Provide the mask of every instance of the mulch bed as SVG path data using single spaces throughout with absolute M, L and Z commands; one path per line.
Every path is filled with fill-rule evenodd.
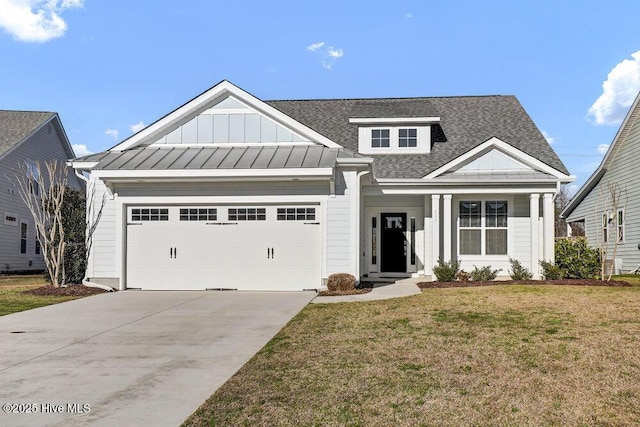
M 351 295 L 364 294 L 370 292 L 372 288 L 362 288 L 360 289 L 356 288 L 356 289 L 344 291 L 324 291 L 318 292 L 318 296 L 338 296 Z
M 23 292 L 23 293 L 41 296 L 88 296 L 108 292 L 102 289 L 89 287 L 82 285 L 72 285 L 57 288 L 51 285 L 46 285 L 40 287 Z
M 597 279 L 564 279 L 562 280 L 535 280 L 517 281 L 513 280 L 503 281 L 493 281 L 475 282 L 471 281 L 461 282 L 421 282 L 416 285 L 421 289 L 434 288 L 469 287 L 484 286 L 509 285 L 553 285 L 586 286 L 624 287 L 629 287 L 633 286 L 624 281 L 618 281 L 614 280 L 608 281 L 604 281 Z

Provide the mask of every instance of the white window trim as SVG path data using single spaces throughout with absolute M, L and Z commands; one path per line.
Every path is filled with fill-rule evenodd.
M 18 251 L 19 255 L 23 256 L 27 256 L 28 254 L 29 229 L 29 223 L 25 221 L 20 221 L 19 234 L 19 241 L 20 247 L 19 245 Z M 23 239 L 22 234 L 22 224 L 26 225 L 26 235 Z M 22 240 L 26 241 L 25 242 L 25 250 L 26 251 L 22 252 Z
M 12 226 L 17 227 L 19 222 L 17 214 L 9 212 L 5 212 L 4 215 L 4 224 Z M 14 221 L 10 221 L 9 222 L 8 217 L 11 217 L 15 219 Z
M 397 146 L 399 150 L 415 150 L 418 148 L 419 144 L 419 135 L 418 128 L 416 127 L 398 127 L 397 132 Z M 400 146 L 400 131 L 402 130 L 415 130 L 416 132 L 415 143 L 417 144 L 414 146 L 408 146 L 404 147 Z M 406 137 L 407 141 L 413 137 Z
M 463 260 L 476 257 L 480 257 L 487 260 L 504 260 L 510 258 L 513 250 L 513 217 L 514 201 L 513 197 L 501 197 L 501 195 L 487 196 L 480 197 L 479 195 L 464 195 L 453 200 L 451 205 L 455 204 L 456 214 L 456 250 L 458 259 Z M 488 201 L 507 201 L 507 254 L 486 254 L 486 231 L 493 229 L 503 229 L 505 228 L 486 227 L 486 211 L 485 206 Z M 466 227 L 462 228 L 460 225 L 460 210 L 459 203 L 466 201 L 479 201 L 481 204 L 481 227 Z M 460 243 L 460 232 L 464 229 L 481 230 L 481 254 L 464 254 L 460 253 L 461 246 Z
M 602 235 L 602 242 L 606 244 L 612 243 L 615 244 L 616 242 L 620 244 L 625 242 L 625 212 L 624 208 L 618 208 L 615 213 L 611 210 L 608 210 L 602 214 L 600 226 Z M 622 224 L 618 223 L 619 213 L 622 213 Z M 622 227 L 622 239 L 619 239 L 619 228 Z M 615 241 L 610 240 L 612 236 L 615 236 Z
M 624 208 L 619 208 L 616 213 L 616 240 L 620 243 L 624 243 L 626 234 L 625 231 L 625 212 Z M 622 215 L 622 224 L 618 223 L 618 219 L 621 213 Z M 622 239 L 619 238 L 620 234 L 618 231 L 621 227 L 622 231 Z
M 391 128 L 380 127 L 380 128 L 375 127 L 370 129 L 369 134 L 369 147 L 373 150 L 390 150 L 393 146 L 393 133 Z M 374 140 L 373 131 L 379 131 L 381 132 L 385 130 L 389 132 L 388 141 L 389 139 L 389 146 L 383 146 L 381 145 L 376 148 L 373 144 L 373 138 Z M 378 139 L 380 140 L 384 139 L 381 135 Z

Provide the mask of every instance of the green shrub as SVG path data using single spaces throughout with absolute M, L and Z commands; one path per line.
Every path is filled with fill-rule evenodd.
M 438 282 L 450 282 L 454 281 L 459 270 L 460 264 L 460 260 L 454 260 L 447 262 L 445 262 L 439 257 L 437 266 L 434 267 L 433 270 Z
M 327 287 L 329 291 L 346 291 L 355 289 L 356 285 L 356 280 L 354 276 L 350 274 L 344 273 L 337 273 L 329 276 L 327 282 Z
M 496 278 L 498 273 L 501 269 L 492 270 L 490 265 L 479 268 L 475 265 L 474 268 L 470 273 L 471 279 L 473 281 L 490 281 Z
M 553 263 L 545 261 L 540 261 L 540 264 L 543 270 L 542 274 L 543 274 L 544 278 L 548 280 L 559 280 L 564 278 L 563 271 L 559 266 Z
M 588 247 L 586 238 L 581 237 L 576 238 L 560 239 L 555 240 L 555 264 L 561 269 L 563 278 L 595 278 L 599 275 L 601 266 L 600 261 L 601 259 L 599 250 Z
M 531 272 L 521 264 L 519 260 L 515 259 L 509 258 L 509 261 L 511 268 L 508 272 L 512 280 L 531 280 L 533 276 Z

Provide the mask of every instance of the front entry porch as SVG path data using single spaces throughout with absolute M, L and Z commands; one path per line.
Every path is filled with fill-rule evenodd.
M 500 269 L 499 277 L 508 278 L 509 258 L 517 259 L 532 272 L 535 278 L 540 278 L 539 262 L 543 260 L 554 261 L 554 192 L 532 192 L 510 189 L 496 189 L 493 193 L 467 192 L 460 191 L 442 194 L 415 194 L 364 195 L 363 216 L 361 223 L 361 272 L 368 277 L 419 277 L 435 280 L 433 269 L 439 258 L 444 261 L 459 260 L 463 270 L 470 271 L 476 266 L 490 265 L 495 269 Z

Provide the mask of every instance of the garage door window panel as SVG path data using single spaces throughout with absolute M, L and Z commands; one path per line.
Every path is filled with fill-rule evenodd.
M 266 221 L 266 208 L 230 208 L 228 211 L 228 221 Z
M 217 208 L 180 208 L 180 221 L 217 221 Z
M 314 221 L 316 218 L 316 213 L 315 208 L 300 208 L 289 207 L 285 208 L 277 208 L 277 221 Z
M 131 210 L 131 221 L 169 221 L 169 215 L 168 208 L 135 208 Z

